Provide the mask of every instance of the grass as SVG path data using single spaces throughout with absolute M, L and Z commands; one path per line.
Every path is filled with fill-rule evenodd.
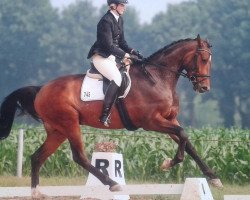
M 215 200 L 222 200 L 224 199 L 224 195 L 250 195 L 250 184 L 242 186 L 239 185 L 225 184 L 223 189 L 219 190 L 215 188 L 211 188 L 212 193 Z M 72 178 L 66 177 L 48 177 L 50 178 L 41 177 L 40 180 L 41 186 L 45 186 L 66 185 L 81 185 L 85 184 L 85 178 L 81 177 L 76 177 Z M 27 177 L 19 178 L 11 176 L 1 176 L 0 179 L 0 187 L 7 187 L 30 186 L 30 177 Z M 147 196 L 149 197 L 133 196 L 132 199 L 135 200 L 142 200 L 140 199 L 147 200 L 176 200 L 180 198 L 180 196 L 179 195 L 165 196 L 161 196 L 157 195 L 159 196 Z M 143 184 L 140 182 L 133 182 L 129 181 L 128 184 Z
M 159 183 L 172 182 L 183 182 L 186 177 L 201 177 L 201 172 L 198 166 L 191 157 L 185 154 L 185 158 L 184 162 L 176 166 L 167 172 L 162 172 L 159 167 L 165 158 L 173 158 L 177 150 L 177 145 L 167 137 L 157 133 L 146 132 L 141 130 L 135 132 L 119 131 L 112 131 L 94 130 L 84 127 L 82 132 L 87 133 L 82 136 L 84 137 L 86 153 L 90 159 L 95 148 L 95 144 L 99 142 L 112 141 L 117 144 L 117 152 L 122 153 L 124 158 L 124 169 L 127 180 L 133 180 L 137 182 L 149 182 L 151 181 Z M 250 142 L 250 131 L 240 129 L 208 128 L 200 129 L 188 129 L 187 131 L 193 144 L 201 158 L 209 166 L 220 176 L 221 181 L 236 184 L 250 184 L 250 159 L 249 154 Z M 69 143 L 65 142 L 44 164 L 40 173 L 41 177 L 82 177 L 87 175 L 86 170 L 82 170 L 82 168 L 73 161 Z M 0 176 L 15 175 L 17 162 L 16 160 L 17 150 L 18 127 L 13 129 L 10 137 L 3 141 L 0 141 Z M 23 176 L 29 176 L 31 169 L 30 157 L 41 145 L 45 139 L 44 129 L 37 127 L 25 128 L 24 145 L 23 170 Z

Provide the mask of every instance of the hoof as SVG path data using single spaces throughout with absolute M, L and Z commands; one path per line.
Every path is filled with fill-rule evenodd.
M 122 191 L 122 187 L 118 184 L 117 184 L 113 186 L 108 189 L 112 192 L 115 192 Z
M 41 193 L 38 189 L 39 188 L 32 188 L 31 195 L 32 199 L 37 200 L 44 199 L 48 198 L 48 196 Z
M 164 160 L 164 161 L 160 168 L 162 171 L 167 171 L 171 166 L 171 160 L 169 159 L 168 159 Z
M 219 188 L 217 189 L 222 189 L 223 187 L 223 185 L 221 181 L 219 180 L 221 179 L 210 179 L 209 182 L 209 184 L 213 186 L 214 187 Z

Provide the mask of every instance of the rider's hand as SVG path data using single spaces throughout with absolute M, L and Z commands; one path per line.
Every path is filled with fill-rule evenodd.
M 143 59 L 137 58 L 139 57 L 135 55 L 131 55 L 129 59 L 133 62 L 131 63 L 139 63 L 143 62 Z
M 130 55 L 127 53 L 126 53 L 122 61 L 125 65 L 131 65 L 132 64 L 132 60 L 130 59 Z
M 138 51 L 133 49 L 131 52 L 131 54 L 136 56 L 140 59 L 142 60 L 144 58 L 142 54 Z

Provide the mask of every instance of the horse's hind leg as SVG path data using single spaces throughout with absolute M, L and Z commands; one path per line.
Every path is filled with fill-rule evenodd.
M 53 130 L 48 124 L 46 125 L 45 123 L 45 128 L 47 133 L 47 137 L 45 141 L 41 147 L 31 156 L 31 168 L 32 166 L 31 173 L 31 179 L 32 197 L 35 198 L 40 198 L 43 196 L 39 191 L 37 187 L 39 184 L 39 172 L 40 168 L 42 165 L 50 155 L 54 153 L 59 146 L 66 140 L 65 136 L 61 135 L 57 130 Z
M 121 188 L 118 183 L 109 178 L 108 176 L 102 173 L 96 168 L 93 166 L 91 164 L 87 158 L 83 150 L 83 145 L 79 143 L 81 143 L 81 142 L 80 138 L 75 138 L 74 140 L 70 140 L 70 145 L 72 150 L 73 156 L 74 161 L 98 178 L 104 185 L 109 185 L 111 191 L 120 191 L 121 189 Z
M 106 175 L 102 173 L 96 168 L 93 166 L 92 166 L 83 150 L 82 140 L 81 139 L 81 135 L 77 135 L 79 136 L 70 139 L 70 145 L 72 150 L 73 156 L 74 161 L 98 178 L 104 185 L 109 185 L 111 191 L 120 191 L 121 189 L 117 182 L 116 182 L 111 179 Z
M 82 136 L 80 129 L 80 126 L 78 120 L 78 116 L 77 116 L 73 113 L 68 113 L 66 116 L 64 113 L 64 117 L 68 116 L 67 117 L 67 119 L 63 119 L 67 121 L 67 123 L 60 123 L 61 128 L 64 132 L 65 135 L 66 133 L 70 144 L 73 156 L 74 161 L 96 177 L 105 185 L 109 185 L 111 191 L 117 191 L 121 190 L 121 189 L 117 182 L 116 182 L 112 180 L 106 175 L 92 165 L 91 164 L 86 155 L 84 151 L 84 147 L 83 143 Z

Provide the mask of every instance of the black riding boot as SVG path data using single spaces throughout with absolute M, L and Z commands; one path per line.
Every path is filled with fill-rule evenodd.
M 109 117 L 111 109 L 117 97 L 117 92 L 119 88 L 114 81 L 111 81 L 109 86 L 108 87 L 105 95 L 103 107 L 102 114 L 100 118 L 100 120 L 105 126 L 109 126 Z

